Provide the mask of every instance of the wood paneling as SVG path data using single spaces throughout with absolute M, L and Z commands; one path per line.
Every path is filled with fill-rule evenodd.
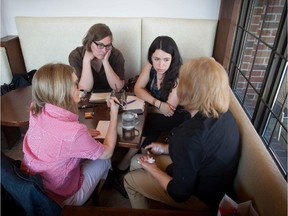
M 222 64 L 225 69 L 228 70 L 229 66 L 230 59 L 233 46 L 234 38 L 236 30 L 236 26 L 238 19 L 238 18 L 240 11 L 241 0 L 222 0 L 221 2 L 221 6 L 220 10 L 218 23 L 214 47 L 213 56 L 215 60 Z
M 7 55 L 11 70 L 12 74 L 12 75 L 19 74 L 24 74 L 27 72 L 26 69 L 23 57 L 19 39 L 18 36 L 7 36 L 2 38 L 1 39 L 1 47 L 5 47 Z

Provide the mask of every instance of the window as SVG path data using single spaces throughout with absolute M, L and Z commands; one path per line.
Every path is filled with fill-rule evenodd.
M 286 179 L 287 179 L 287 124 L 288 116 L 287 93 L 287 72 L 288 68 L 287 57 L 287 0 L 242 0 L 241 10 L 237 26 L 231 61 L 229 67 L 229 75 L 231 86 L 236 96 L 262 139 L 264 144 L 268 150 Z

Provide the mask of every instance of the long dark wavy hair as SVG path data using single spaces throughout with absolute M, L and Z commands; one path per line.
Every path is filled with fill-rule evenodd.
M 179 73 L 180 68 L 182 64 L 182 58 L 181 58 L 179 50 L 175 42 L 171 37 L 167 36 L 158 36 L 152 43 L 149 48 L 148 53 L 148 60 L 151 65 L 152 65 L 152 54 L 158 49 L 162 50 L 167 53 L 171 54 L 172 58 L 171 64 L 167 71 L 165 73 L 164 79 L 161 84 L 160 89 L 161 87 L 161 94 L 160 96 L 162 101 L 167 101 L 169 95 L 172 90 L 177 84 L 177 80 Z

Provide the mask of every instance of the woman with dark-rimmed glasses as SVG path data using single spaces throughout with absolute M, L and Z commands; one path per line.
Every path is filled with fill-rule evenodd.
M 69 56 L 69 64 L 75 68 L 79 81 L 79 89 L 84 90 L 88 92 L 92 91 L 97 92 L 111 91 L 113 89 L 122 89 L 125 83 L 124 71 L 124 64 L 125 60 L 121 52 L 112 45 L 113 40 L 113 36 L 111 30 L 106 24 L 98 23 L 91 26 L 87 33 L 82 42 L 83 46 L 78 47 L 73 50 Z

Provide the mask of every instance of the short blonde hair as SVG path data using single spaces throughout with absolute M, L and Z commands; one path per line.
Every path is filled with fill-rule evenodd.
M 73 81 L 72 74 L 75 73 L 74 68 L 68 65 L 59 63 L 55 64 L 47 64 L 38 69 L 33 78 L 32 83 L 32 103 L 31 110 L 33 115 L 37 115 L 42 112 L 42 109 L 46 103 L 48 103 L 62 108 L 70 111 L 76 113 L 78 112 L 78 108 L 77 103 L 74 102 L 73 97 L 73 92 L 75 84 Z
M 218 118 L 221 113 L 227 112 L 228 108 L 229 108 L 230 96 L 228 76 L 224 68 L 217 62 L 213 58 L 207 57 L 200 57 L 202 58 L 192 59 L 187 62 L 181 67 L 180 74 L 179 84 L 177 92 L 179 99 L 179 103 L 184 106 L 185 109 L 190 112 L 194 110 L 199 110 L 204 116 L 209 117 Z

